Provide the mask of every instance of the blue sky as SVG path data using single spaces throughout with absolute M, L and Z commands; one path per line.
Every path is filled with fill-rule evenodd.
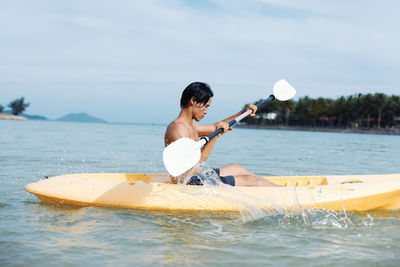
M 215 92 L 212 106 L 204 122 L 213 122 L 224 118 L 239 110 L 245 104 L 270 95 L 273 83 L 282 78 L 287 79 L 298 91 L 297 97 L 306 96 L 335 98 L 342 95 L 379 92 L 400 95 L 399 19 L 400 1 L 335 1 L 221 0 L 196 1 L 182 0 L 157 1 L 153 0 L 140 1 L 128 0 L 103 1 L 2 0 L 0 4 L 0 103 L 4 106 L 14 99 L 23 95 L 31 104 L 26 113 L 44 115 L 53 120 L 68 113 L 85 112 L 112 122 L 167 123 L 175 118 L 179 110 L 179 100 L 182 90 L 192 81 L 207 81 Z

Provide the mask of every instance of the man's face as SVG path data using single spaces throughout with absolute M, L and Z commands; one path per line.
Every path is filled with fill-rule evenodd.
M 206 104 L 200 103 L 195 102 L 194 106 L 193 107 L 193 118 L 198 122 L 202 119 L 203 119 L 206 114 L 207 114 L 208 108 L 211 104 L 212 98 L 210 98 Z

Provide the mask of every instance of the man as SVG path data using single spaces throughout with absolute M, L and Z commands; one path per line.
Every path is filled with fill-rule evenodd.
M 228 131 L 233 130 L 229 126 L 229 122 L 250 109 L 252 110 L 251 116 L 255 116 L 257 108 L 255 105 L 250 105 L 245 109 L 232 116 L 221 121 L 210 125 L 202 125 L 198 124 L 193 121 L 199 122 L 207 113 L 207 109 L 211 104 L 213 93 L 208 84 L 200 82 L 193 82 L 184 89 L 180 103 L 181 107 L 181 111 L 178 117 L 168 125 L 164 138 L 165 146 L 181 138 L 186 137 L 198 141 L 199 137 L 208 135 L 220 128 L 224 129 L 223 133 L 212 139 L 202 148 L 201 155 L 201 162 L 205 162 L 210 154 L 214 146 L 216 141 L 220 136 Z M 231 164 L 215 170 L 221 181 L 226 184 L 233 186 L 276 186 L 276 185 L 254 174 L 237 164 Z M 188 184 L 192 184 L 193 177 L 189 180 Z

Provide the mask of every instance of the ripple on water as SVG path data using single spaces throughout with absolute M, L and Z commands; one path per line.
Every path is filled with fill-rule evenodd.
M 4 203 L 0 203 L 0 208 L 8 207 L 9 205 L 10 204 Z

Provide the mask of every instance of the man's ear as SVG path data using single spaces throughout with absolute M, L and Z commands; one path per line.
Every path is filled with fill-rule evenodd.
M 190 105 L 192 106 L 196 105 L 194 104 L 198 102 L 196 101 L 194 96 L 192 97 L 191 98 L 189 102 Z

